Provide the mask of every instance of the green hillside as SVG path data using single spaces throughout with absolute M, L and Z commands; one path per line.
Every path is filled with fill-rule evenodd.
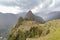
M 8 40 L 60 40 L 60 20 L 55 20 L 47 22 L 43 24 L 38 23 L 38 22 L 27 20 L 20 18 L 18 22 L 15 26 L 11 31 L 10 36 L 9 34 Z
M 55 20 L 50 22 L 51 24 L 50 30 L 52 31 L 52 32 L 48 34 L 45 38 L 47 40 L 60 40 L 60 20 Z

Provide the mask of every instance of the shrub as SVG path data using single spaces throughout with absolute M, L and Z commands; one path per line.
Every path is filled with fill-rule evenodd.
M 41 36 L 40 35 L 42 34 L 42 30 L 38 29 L 38 27 L 33 27 L 28 31 L 25 33 L 29 35 L 27 35 L 28 38 L 32 38 L 36 36 L 37 35 Z
M 22 25 L 22 23 L 24 20 L 21 16 L 18 20 L 18 21 L 15 27 L 20 27 L 18 26 Z

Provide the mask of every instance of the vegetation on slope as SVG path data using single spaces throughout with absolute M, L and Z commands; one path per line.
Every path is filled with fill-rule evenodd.
M 45 25 L 48 25 L 45 27 L 49 27 L 50 32 L 46 35 L 44 36 L 42 36 L 38 38 L 27 38 L 27 40 L 60 40 L 60 18 L 59 20 L 55 20 L 51 21 L 45 23 Z M 44 32 L 43 32 L 44 34 L 46 33 Z
M 18 22 L 15 27 L 15 29 L 14 27 L 8 39 L 9 40 L 26 40 L 26 38 L 30 38 L 39 37 L 41 36 L 43 30 L 41 29 L 40 31 L 40 28 L 39 23 L 34 22 L 36 21 L 25 20 L 21 18 L 20 18 Z M 42 28 L 42 27 L 41 26 L 41 28 Z
M 60 40 L 59 32 L 60 33 L 59 31 L 60 30 L 59 27 L 60 27 L 60 20 L 53 20 L 54 21 L 46 22 L 45 24 L 41 24 L 34 21 L 26 20 L 22 18 L 19 18 L 18 23 L 15 25 L 15 28 L 13 28 L 11 34 L 9 35 L 8 40 L 27 40 L 28 37 L 28 40 L 30 40 L 30 38 L 32 38 L 32 40 L 41 40 L 42 38 L 43 40 L 54 40 L 58 38 L 58 40 Z M 33 38 L 36 38 L 36 39 L 33 39 Z M 59 30 L 58 29 L 59 29 Z M 58 35 L 57 34 L 58 34 Z M 39 38 L 39 39 L 38 39 Z

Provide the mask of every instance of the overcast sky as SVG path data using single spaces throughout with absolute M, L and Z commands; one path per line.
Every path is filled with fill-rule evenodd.
M 0 12 L 7 13 L 12 13 L 16 14 L 20 12 L 25 12 L 29 10 L 32 10 L 33 13 L 45 12 L 50 11 L 58 11 L 56 10 L 60 11 L 60 0 L 0 0 Z

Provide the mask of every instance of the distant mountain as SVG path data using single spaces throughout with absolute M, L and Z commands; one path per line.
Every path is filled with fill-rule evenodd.
M 18 20 L 16 15 L 11 13 L 5 13 L 7 14 L 0 13 L 0 35 L 2 36 L 6 36 L 7 35 L 7 31 L 8 33 L 10 29 L 11 30 L 13 28 L 17 21 Z
M 34 21 L 41 23 L 45 23 L 44 22 L 43 18 L 33 14 L 32 11 L 29 11 L 26 15 L 25 19 L 26 19 Z
M 49 21 L 57 19 L 60 19 L 60 11 L 52 11 L 54 12 L 50 12 L 46 14 L 46 13 L 42 15 L 42 16 L 47 23 L 48 20 Z M 36 14 L 41 16 L 40 14 L 43 14 L 41 13 L 39 14 L 39 13 Z
M 10 13 L 2 14 L 4 13 L 0 14 L 0 29 L 4 27 L 6 24 L 6 26 L 9 25 L 13 25 L 17 20 L 17 19 L 16 15 Z
M 47 16 L 47 20 L 50 20 L 60 19 L 60 11 L 53 11 L 55 12 L 50 12 Z M 49 18 L 50 19 L 48 19 L 48 18 Z

